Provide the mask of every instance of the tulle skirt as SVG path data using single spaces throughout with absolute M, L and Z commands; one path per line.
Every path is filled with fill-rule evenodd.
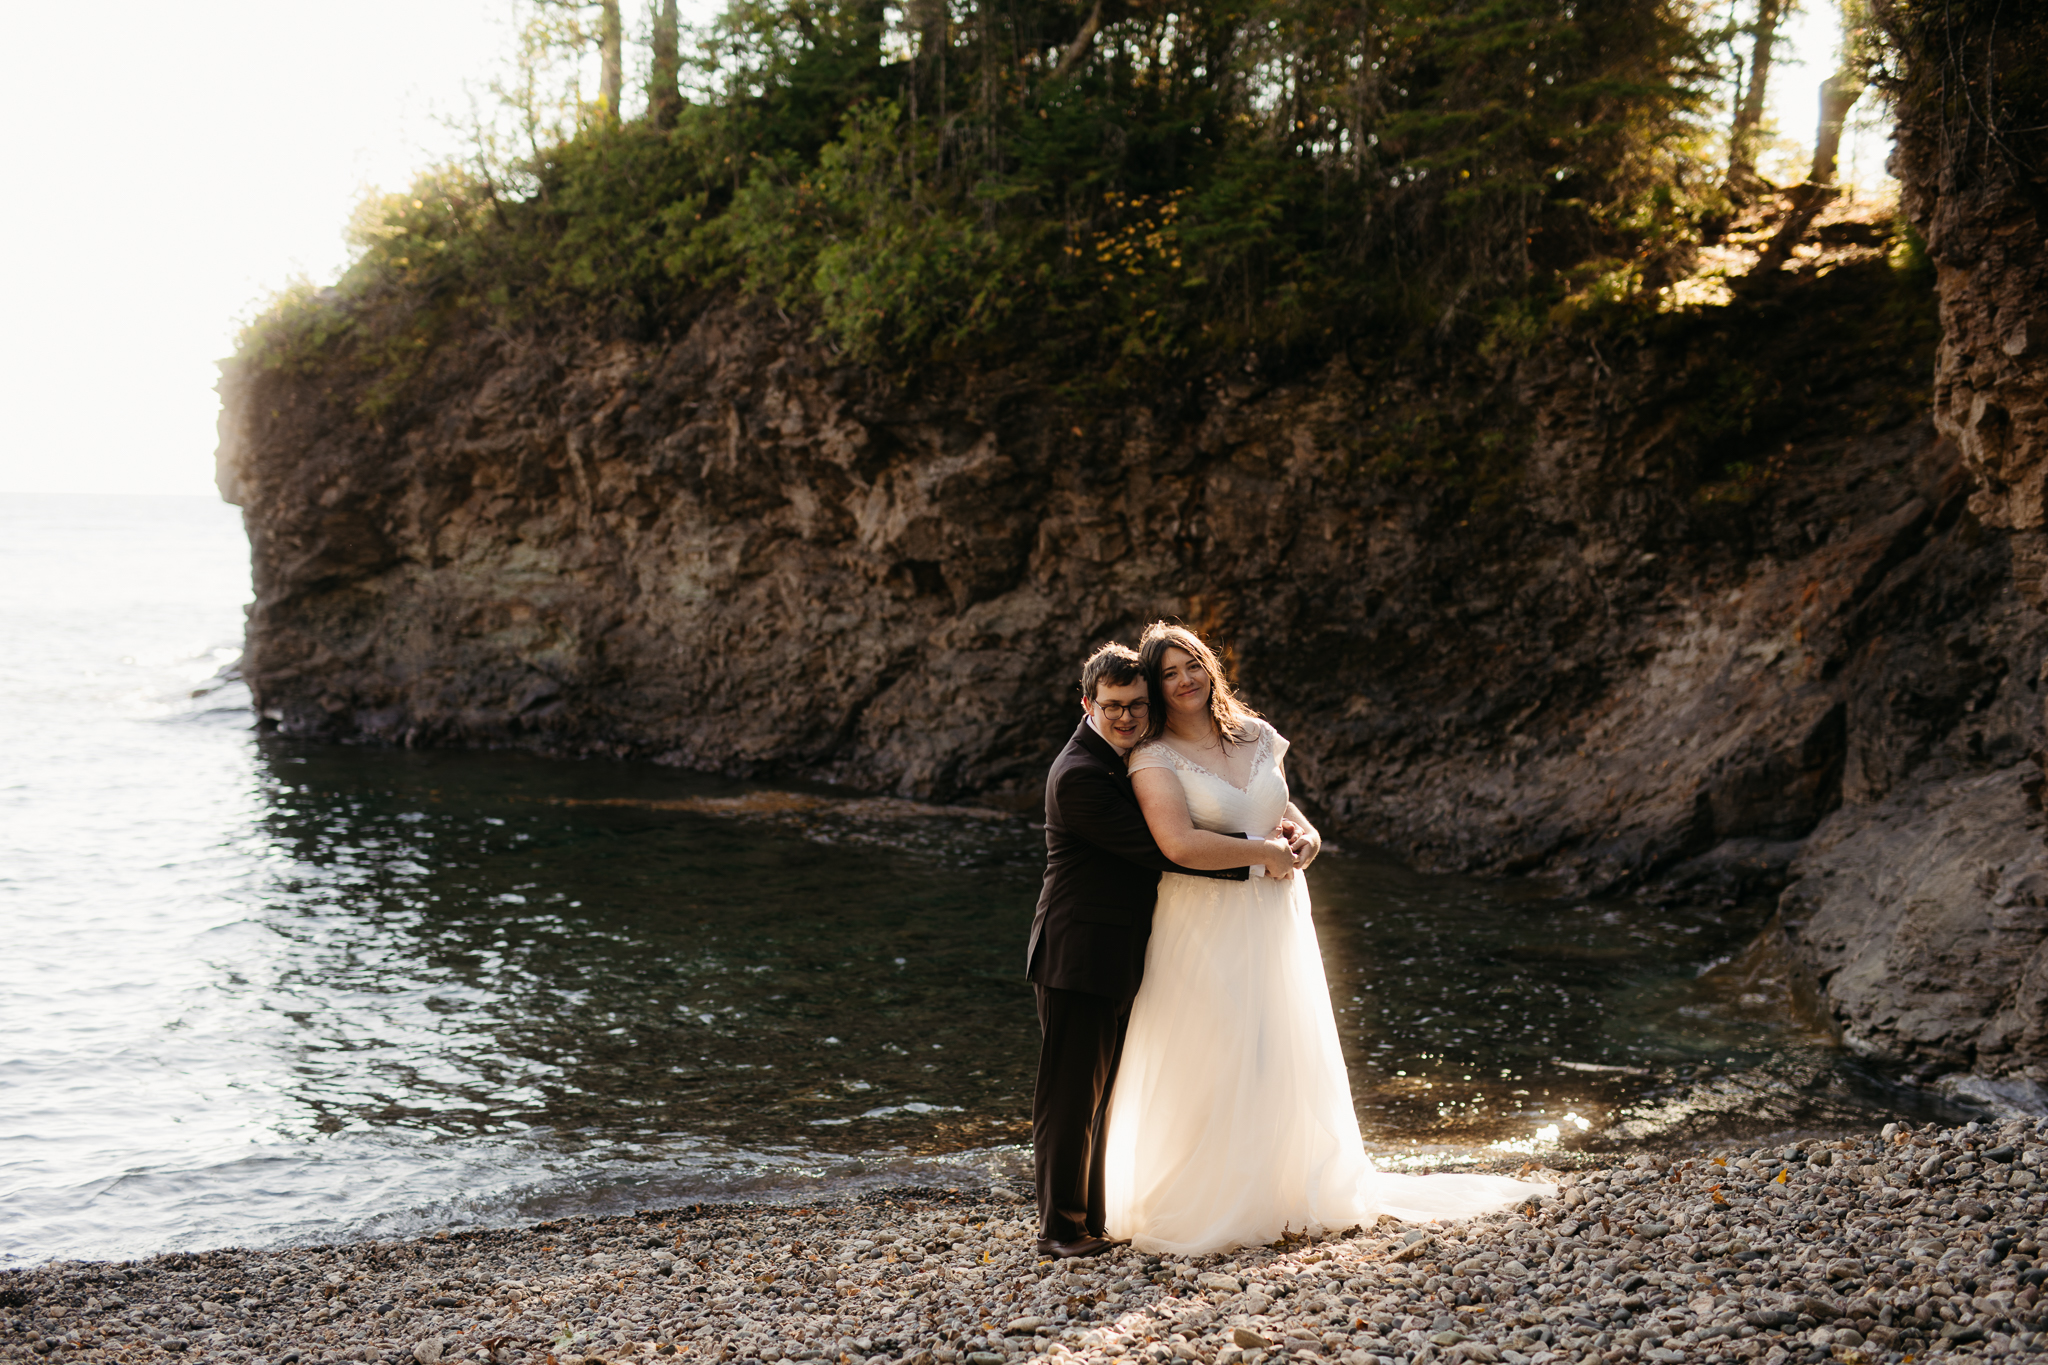
M 1305 876 L 1237 882 L 1167 873 L 1161 881 L 1142 986 L 1134 1003 L 1109 1115 L 1105 1180 L 1108 1231 L 1147 1252 L 1190 1255 L 1274 1242 L 1287 1230 L 1321 1232 L 1371 1224 L 1383 1212 L 1411 1222 L 1468 1217 L 1549 1192 L 1546 1187 L 1485 1175 L 1407 1176 L 1377 1171 L 1364 1152 L 1311 915 Z

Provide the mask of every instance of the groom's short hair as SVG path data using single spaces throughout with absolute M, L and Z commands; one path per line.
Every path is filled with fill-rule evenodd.
M 1098 684 L 1106 680 L 1111 686 L 1120 687 L 1136 682 L 1143 676 L 1141 659 L 1137 652 L 1119 643 L 1111 642 L 1099 647 L 1085 662 L 1081 673 L 1080 684 L 1084 699 L 1095 701 Z

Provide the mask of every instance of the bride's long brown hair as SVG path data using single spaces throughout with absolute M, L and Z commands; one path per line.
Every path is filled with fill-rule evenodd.
M 1220 662 L 1214 652 L 1199 636 L 1184 626 L 1156 620 L 1145 629 L 1138 650 L 1150 697 L 1150 720 L 1143 737 L 1145 741 L 1156 739 L 1166 731 L 1167 707 L 1159 679 L 1164 652 L 1175 647 L 1184 651 L 1201 665 L 1211 682 L 1209 705 L 1211 719 L 1221 736 L 1229 743 L 1243 744 L 1255 737 L 1251 723 L 1259 714 L 1237 698 L 1225 680 Z

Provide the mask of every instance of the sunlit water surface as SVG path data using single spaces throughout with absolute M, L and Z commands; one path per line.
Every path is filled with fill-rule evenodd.
M 0 497 L 0 697 L 7 733 L 0 789 L 0 1262 L 355 1236 L 724 1197 L 792 1198 L 875 1183 L 1022 1181 L 1036 1029 L 1020 959 L 1040 874 L 1041 833 L 1014 817 L 721 781 L 645 765 L 314 747 L 259 738 L 232 670 L 249 586 L 237 512 L 203 499 Z M 1530 887 L 1429 877 L 1337 849 L 1313 870 L 1319 928 L 1367 1137 L 1390 1159 L 1688 1141 L 1871 1122 L 1910 1102 L 1801 1019 L 1767 956 L 1744 952 L 1760 915 L 1557 901 Z

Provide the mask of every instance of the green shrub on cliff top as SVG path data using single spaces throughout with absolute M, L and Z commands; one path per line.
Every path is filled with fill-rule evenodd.
M 600 119 L 498 171 L 445 169 L 367 207 L 356 236 L 360 256 L 334 295 L 281 308 L 252 327 L 244 351 L 283 364 L 307 348 L 346 347 L 397 385 L 453 324 L 575 318 L 650 336 L 685 321 L 709 289 L 735 286 L 774 298 L 855 358 L 896 366 L 947 356 L 1026 355 L 1113 386 L 1241 352 L 1318 354 L 1357 341 L 1483 333 L 1503 300 L 1561 298 L 1591 272 L 1645 274 L 1686 235 L 1686 196 L 1711 181 L 1692 153 L 1707 72 L 1687 0 L 1274 0 L 1221 8 L 1196 0 L 1104 0 L 1091 11 L 1047 0 L 971 0 L 944 11 L 919 0 L 898 28 L 869 0 L 743 0 L 706 35 L 685 106 L 670 128 Z
M 1022 234 L 998 232 L 984 217 L 948 200 L 952 187 L 942 178 L 917 173 L 935 160 L 936 133 L 907 121 L 893 101 L 876 101 L 856 107 L 808 168 L 793 153 L 759 161 L 723 211 L 700 224 L 701 202 L 670 211 L 678 231 L 665 262 L 674 278 L 734 281 L 789 308 L 816 311 L 829 331 L 858 359 L 869 361 L 965 345 L 1007 317 L 1031 288 L 1031 266 Z

